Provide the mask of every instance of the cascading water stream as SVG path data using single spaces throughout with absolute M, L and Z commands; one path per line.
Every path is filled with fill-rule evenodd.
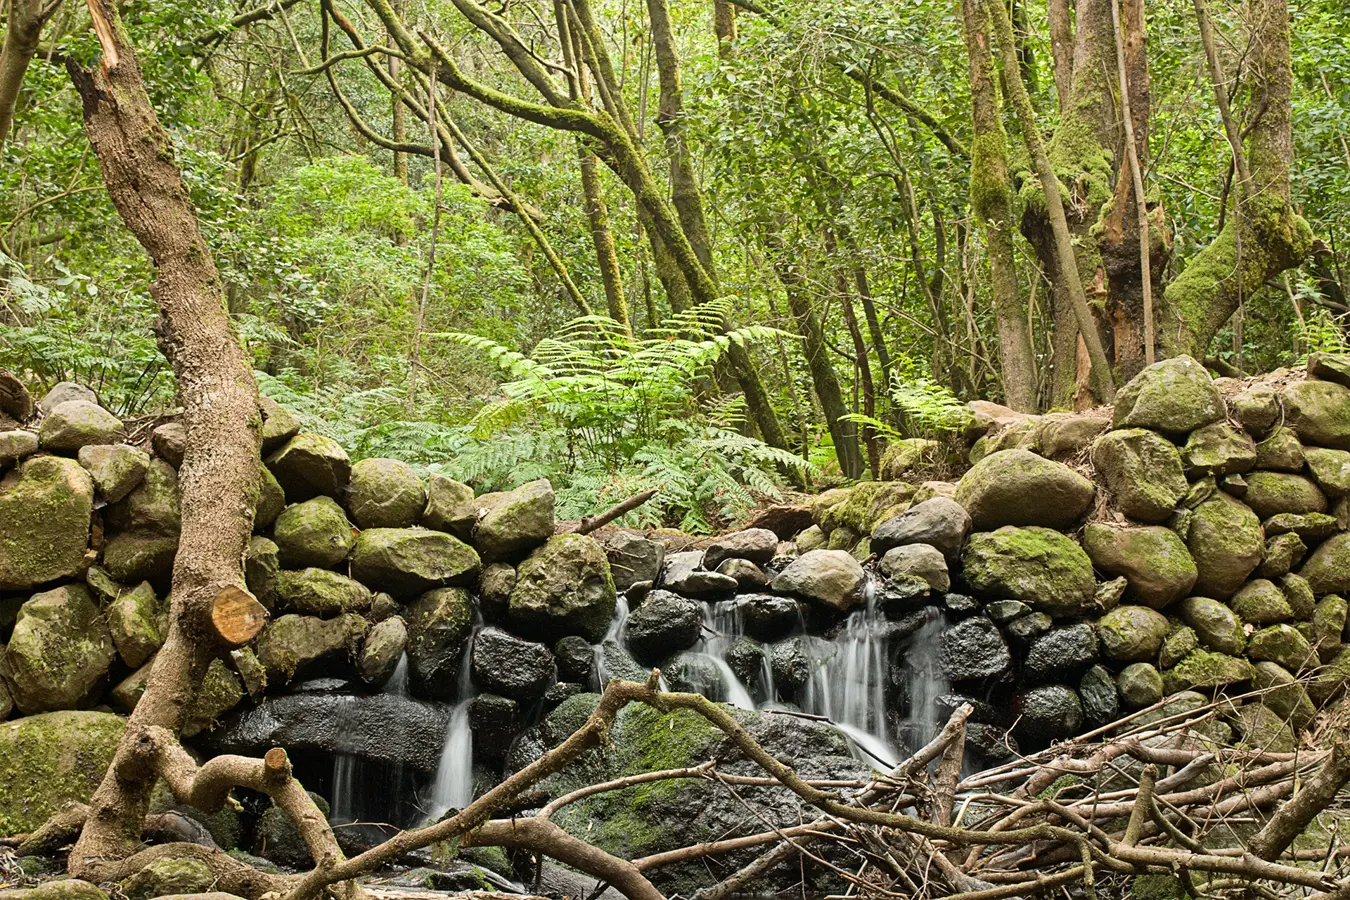
M 611 642 L 622 648 L 624 641 L 624 633 L 630 609 L 627 597 L 622 593 L 617 596 L 614 613 L 602 642 L 592 645 L 594 663 L 592 669 L 592 681 L 590 689 L 601 692 L 613 674 L 608 667 L 605 654 L 605 645 Z
M 431 795 L 431 818 L 439 818 L 452 808 L 462 809 L 473 801 L 473 742 L 468 710 L 474 696 L 472 677 L 472 651 L 475 638 L 484 624 L 476 604 L 473 608 L 473 627 L 464 648 L 457 680 L 457 701 L 452 709 Z
M 937 700 L 951 689 L 950 682 L 940 665 L 939 654 L 942 633 L 946 630 L 947 624 L 941 612 L 935 607 L 929 607 L 927 620 L 908 640 L 901 659 L 905 676 L 909 707 L 900 727 L 906 744 L 915 749 L 933 738 L 944 722 Z
M 356 794 L 361 758 L 352 753 L 338 752 L 334 757 L 330 806 L 331 806 L 330 820 L 335 824 L 348 824 L 357 821 Z M 355 724 L 355 696 L 339 697 L 333 724 L 334 734 L 340 736 L 348 733 L 349 727 Z
M 726 659 L 727 652 L 743 637 L 744 631 L 738 602 L 732 601 L 720 603 L 704 603 L 703 608 L 703 630 L 700 642 L 701 652 L 713 665 L 721 679 L 721 690 L 716 699 L 741 709 L 756 709 L 756 702 L 745 686 L 736 675 Z

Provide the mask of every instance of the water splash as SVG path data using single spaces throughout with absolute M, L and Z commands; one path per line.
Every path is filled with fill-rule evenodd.
M 358 815 L 357 787 L 360 783 L 362 760 L 357 755 L 347 752 L 337 752 L 333 759 L 332 787 L 330 791 L 330 820 L 336 824 L 347 824 L 357 821 Z M 344 737 L 356 723 L 355 717 L 356 698 L 352 696 L 342 696 L 337 699 L 334 721 L 335 744 L 341 749 Z
M 394 672 L 384 687 L 384 693 L 402 697 L 409 697 L 409 661 L 408 656 L 405 651 L 400 657 Z

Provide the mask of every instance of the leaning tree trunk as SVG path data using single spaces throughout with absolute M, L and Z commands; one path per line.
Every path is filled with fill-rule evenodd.
M 172 142 L 157 120 L 114 0 L 88 0 L 103 54 L 100 69 L 85 69 L 72 60 L 66 65 L 82 100 L 87 136 L 98 158 L 108 193 L 121 217 L 152 259 L 157 276 L 150 290 L 161 311 L 157 327 L 160 343 L 176 374 L 188 440 L 180 473 L 182 530 L 173 573 L 169 632 L 111 766 L 91 801 L 89 817 L 69 860 L 71 873 L 96 881 L 135 849 L 155 778 L 133 776 L 138 748 L 156 726 L 177 734 L 200 673 L 221 648 L 252 636 L 242 632 L 227 643 L 212 615 L 230 597 L 258 606 L 244 589 L 242 558 L 250 536 L 259 483 L 260 421 L 257 391 L 247 359 L 227 317 L 221 283 L 176 164 Z M 259 615 L 252 632 L 263 624 Z
M 39 46 L 41 31 L 47 21 L 60 5 L 61 0 L 10 0 L 6 3 L 0 3 L 0 10 L 6 13 L 6 27 L 3 41 L 0 45 L 0 148 L 4 145 L 12 127 L 14 113 L 27 69 Z

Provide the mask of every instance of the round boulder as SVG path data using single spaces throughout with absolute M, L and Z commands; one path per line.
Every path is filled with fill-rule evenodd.
M 1272 582 L 1266 579 L 1255 579 L 1246 583 L 1232 597 L 1229 604 L 1234 613 L 1244 622 L 1259 626 L 1284 621 L 1293 617 L 1293 611 L 1283 591 Z
M 1055 684 L 1037 687 L 1022 691 L 1015 698 L 1014 709 L 1018 719 L 1016 729 L 1018 736 L 1034 743 L 1044 743 L 1073 736 L 1081 729 L 1083 722 L 1083 708 L 1078 694 L 1071 687 Z
M 1184 601 L 1180 608 L 1183 619 L 1204 646 L 1222 654 L 1235 655 L 1241 652 L 1245 643 L 1245 635 L 1241 623 L 1231 609 L 1215 600 L 1205 597 L 1192 597 Z
M 357 664 L 357 670 L 363 681 L 375 688 L 383 686 L 395 672 L 407 646 L 408 632 L 405 621 L 399 616 L 392 616 L 374 625 L 367 634 Z
M 1334 382 L 1307 380 L 1288 383 L 1281 391 L 1286 424 L 1297 432 L 1302 442 L 1335 449 L 1350 450 L 1350 390 Z
M 1081 518 L 1091 504 L 1095 491 L 1093 483 L 1064 464 L 1046 459 L 1026 450 L 1014 449 L 994 453 L 979 461 L 959 481 L 954 499 L 968 511 L 974 529 L 984 531 L 1010 525 L 1066 528 Z
M 791 563 L 772 581 L 772 589 L 777 593 L 795 595 L 841 611 L 850 609 L 863 601 L 867 575 L 859 564 L 848 552 L 840 550 L 814 550 L 803 554 Z
M 69 802 L 87 803 L 102 780 L 124 732 L 125 720 L 108 712 L 62 711 L 28 716 L 0 725 L 0 834 L 13 835 L 34 832 Z
M 760 565 L 765 565 L 773 558 L 778 544 L 777 534 L 767 529 L 761 528 L 753 528 L 721 536 L 704 550 L 703 565 L 706 569 L 715 570 L 724 560 L 732 558 L 745 559 Z
M 281 565 L 290 568 L 318 567 L 323 568 L 334 567 L 346 559 L 356 542 L 356 532 L 337 502 L 325 495 L 285 508 L 275 522 L 273 539 L 277 546 Z
M 101 612 L 84 585 L 70 585 L 34 595 L 20 607 L 6 650 L 0 658 L 0 671 L 8 685 L 15 705 L 25 714 L 80 708 L 93 703 L 115 657 L 115 647 Z
M 1303 565 L 1299 573 L 1307 582 L 1313 592 L 1318 595 L 1333 593 L 1344 593 L 1350 590 L 1350 533 L 1343 532 L 1331 536 L 1318 547 Z
M 879 568 L 886 577 L 894 579 L 904 576 L 913 576 L 923 579 L 933 591 L 946 592 L 951 586 L 946 558 L 937 548 L 926 544 L 906 544 L 887 551 L 880 562 Z
M 99 493 L 107 503 L 115 503 L 123 499 L 144 480 L 150 464 L 149 455 L 142 449 L 124 444 L 92 444 L 79 448 L 78 461 L 90 474 Z
M 1160 523 L 1170 516 L 1189 488 L 1183 469 L 1181 457 L 1175 445 L 1155 432 L 1140 427 L 1108 432 L 1094 443 L 1091 455 L 1092 464 L 1104 481 L 1110 494 L 1112 506 L 1128 517 L 1147 523 Z
M 341 574 L 320 568 L 306 568 L 296 571 L 284 570 L 279 572 L 276 588 L 277 602 L 284 611 L 328 617 L 350 612 L 364 612 L 370 609 L 372 598 L 371 591 L 362 583 Z
M 1256 461 L 1256 448 L 1252 439 L 1239 428 L 1226 422 L 1219 422 L 1194 430 L 1190 435 L 1182 451 L 1183 459 L 1188 470 L 1198 474 L 1224 474 L 1245 472 L 1251 469 Z
M 1172 434 L 1185 434 L 1224 418 L 1226 409 L 1221 395 L 1204 366 L 1190 356 L 1182 355 L 1158 362 L 1144 369 L 1119 390 L 1115 399 L 1113 425 L 1117 428 L 1148 428 Z
M 1081 622 L 1061 628 L 1056 628 L 1036 638 L 1029 646 L 1025 661 L 1025 667 L 1028 674 L 1037 680 L 1046 681 L 1069 676 L 1096 662 L 1098 658 L 1098 644 L 1096 632 L 1090 624 Z
M 1173 530 L 1162 526 L 1120 527 L 1099 523 L 1090 523 L 1083 533 L 1083 546 L 1092 563 L 1101 571 L 1127 579 L 1130 594 L 1146 606 L 1160 609 L 1188 594 L 1198 578 L 1198 570 L 1185 545 Z
M 84 567 L 94 500 L 94 486 L 90 475 L 76 461 L 50 456 L 36 456 L 26 460 L 0 480 L 0 554 L 0 591 L 24 591 L 45 583 L 72 577 Z
M 1153 705 L 1163 698 L 1163 677 L 1156 667 L 1147 662 L 1137 662 L 1126 666 L 1117 677 L 1117 687 L 1122 698 L 1128 708 L 1137 709 Z
M 1151 608 L 1140 606 L 1121 606 L 1109 612 L 1098 621 L 1097 630 L 1103 653 L 1107 659 L 1119 662 L 1128 662 L 1149 660 L 1156 657 L 1168 633 L 1169 623 L 1166 617 Z
M 1326 498 L 1312 481 L 1299 475 L 1282 472 L 1258 471 L 1249 473 L 1246 477 L 1248 487 L 1243 500 L 1259 518 L 1264 519 L 1283 513 L 1299 515 L 1325 512 L 1327 505 Z
M 472 647 L 472 670 L 475 684 L 486 691 L 520 701 L 529 701 L 539 698 L 556 679 L 555 659 L 551 651 L 542 644 L 528 641 L 495 627 L 486 627 L 477 632 Z
M 351 554 L 351 575 L 374 590 L 383 590 L 397 597 L 414 595 L 439 587 L 471 584 L 480 571 L 480 559 L 474 549 L 449 534 L 418 528 L 374 528 L 360 532 Z
M 267 465 L 283 489 L 289 503 L 297 503 L 322 495 L 337 497 L 346 489 L 351 472 L 350 460 L 345 450 L 333 439 L 313 433 L 301 433 L 293 437 L 267 459 Z
M 551 538 L 555 527 L 555 495 L 550 482 L 544 478 L 523 485 L 511 491 L 486 494 L 475 499 L 469 505 L 474 511 L 473 542 L 486 561 L 511 560 L 517 559 Z
M 656 590 L 648 594 L 641 604 L 627 619 L 626 632 L 628 648 L 639 663 L 653 666 L 661 659 L 674 653 L 688 649 L 699 641 L 703 619 L 703 605 L 697 601 L 683 597 L 666 590 Z
M 1076 615 L 1092 603 L 1096 590 L 1096 583 L 1091 561 L 1081 548 L 1068 537 L 1051 529 L 1035 527 L 1020 528 L 1008 526 L 989 533 L 974 534 L 969 540 L 962 557 L 966 579 L 972 589 L 991 598 L 1020 600 L 1036 610 L 1053 615 Z
M 1264 534 L 1259 520 L 1249 507 L 1223 493 L 1216 493 L 1212 499 L 1200 504 L 1192 515 L 1187 543 L 1187 547 L 1197 567 L 1198 575 L 1194 589 L 1202 595 L 1223 599 L 1230 597 L 1246 580 L 1261 562 L 1264 551 Z
M 426 481 L 420 473 L 411 466 L 399 460 L 367 457 L 351 467 L 347 499 L 347 505 L 358 527 L 363 529 L 380 527 L 391 528 L 411 527 L 417 523 L 427 503 Z
M 971 516 L 961 504 L 951 498 L 938 496 L 914 505 L 904 512 L 883 521 L 873 530 L 871 546 L 874 552 L 883 554 L 895 547 L 912 544 L 927 544 L 935 547 L 949 558 L 957 557 L 972 526 Z
M 51 451 L 77 451 L 86 445 L 101 444 L 116 444 L 124 439 L 125 433 L 122 421 L 95 403 L 85 400 L 71 400 L 57 406 L 49 411 L 39 427 L 38 438 L 42 448 Z
M 1256 446 L 1256 467 L 1263 470 L 1297 472 L 1303 469 L 1305 462 L 1305 449 L 1300 442 L 1297 433 L 1287 427 L 1275 428 L 1268 437 Z
M 409 672 L 413 690 L 417 695 L 452 702 L 458 699 L 458 679 L 462 651 L 471 631 L 473 616 L 472 598 L 464 588 L 441 588 L 426 593 L 408 605 L 405 616 L 408 631 L 407 652 L 409 659 Z

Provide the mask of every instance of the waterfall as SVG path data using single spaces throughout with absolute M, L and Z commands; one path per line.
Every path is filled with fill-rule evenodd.
M 472 652 L 475 638 L 484 623 L 475 603 L 473 609 L 473 627 L 464 648 L 457 680 L 457 701 L 452 709 L 431 795 L 431 811 L 433 819 L 438 819 L 451 808 L 462 809 L 473 801 L 473 739 L 468 710 L 474 697 L 472 678 Z
M 942 669 L 939 660 L 941 637 L 947 626 L 941 611 L 934 607 L 929 607 L 927 620 L 909 639 L 901 654 L 908 698 L 908 708 L 901 725 L 906 744 L 915 750 L 932 738 L 944 723 L 938 704 L 938 698 L 950 690 L 950 683 Z
M 756 704 L 750 693 L 735 674 L 726 660 L 726 654 L 744 635 L 742 610 L 742 604 L 734 600 L 724 602 L 703 604 L 703 633 L 700 641 L 701 651 L 712 663 L 720 676 L 722 683 L 716 699 L 742 709 L 756 709 Z
M 400 657 L 395 670 L 384 687 L 384 692 L 392 695 L 404 697 L 409 696 L 409 660 L 406 651 Z
M 839 635 L 834 639 L 834 654 L 826 661 L 813 665 L 802 699 L 802 711 L 827 717 L 867 756 L 887 766 L 893 766 L 898 760 L 898 753 L 887 730 L 885 694 L 889 655 L 888 624 L 879 606 L 874 585 L 868 581 L 865 608 L 851 613 Z
M 330 791 L 330 820 L 336 824 L 349 824 L 358 820 L 357 788 L 361 780 L 362 759 L 354 754 L 346 752 L 337 752 L 333 759 L 332 787 Z M 336 745 L 340 748 L 350 725 L 354 725 L 355 697 L 343 696 L 339 698 L 333 725 Z
M 592 645 L 594 659 L 591 688 L 597 692 L 602 691 L 614 673 L 610 672 L 605 662 L 604 645 L 611 641 L 621 646 L 624 642 L 624 631 L 630 611 L 628 600 L 625 594 L 621 593 L 616 598 L 615 610 L 605 635 L 601 642 Z

